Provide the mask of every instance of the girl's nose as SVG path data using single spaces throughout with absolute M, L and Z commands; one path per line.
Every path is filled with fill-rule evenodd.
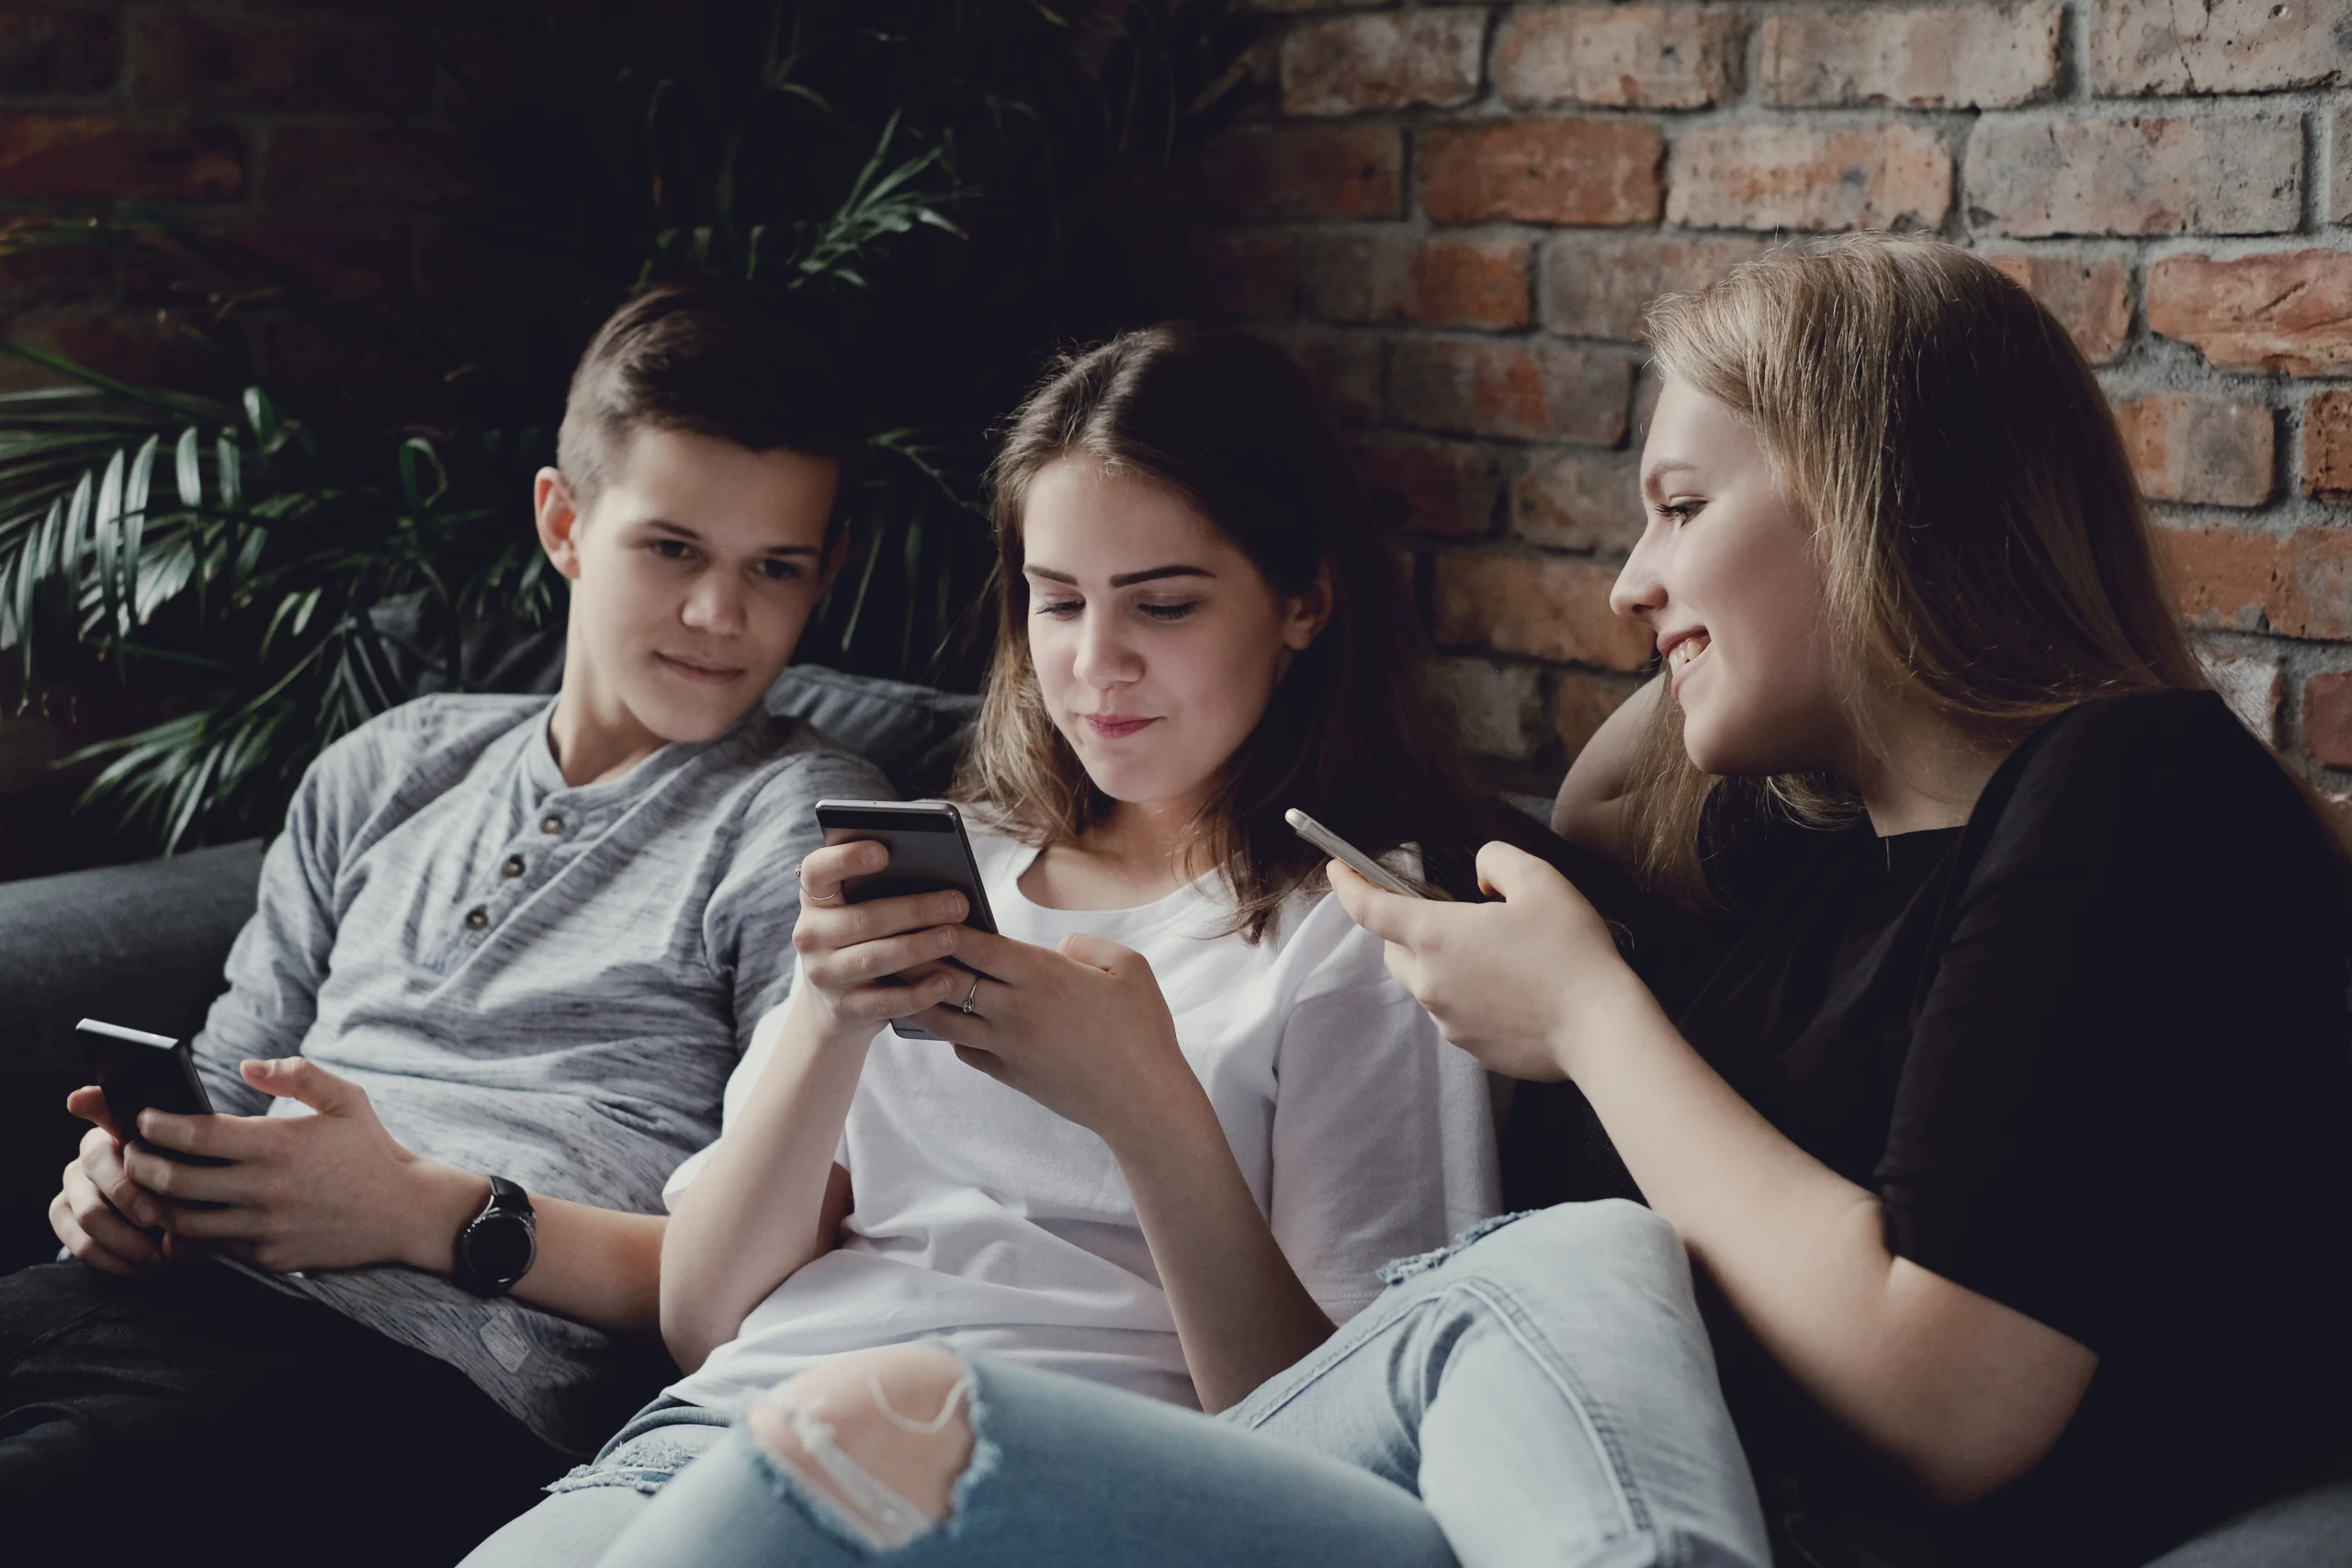
M 1654 547 L 1655 531 L 1645 530 L 1611 588 L 1610 599 L 1611 612 L 1622 618 L 1639 620 L 1650 617 L 1665 608 L 1668 596 L 1658 567 L 1658 550 Z
M 1139 663 L 1110 616 L 1085 614 L 1080 630 L 1074 673 L 1081 682 L 1103 690 L 1134 679 L 1139 671 Z

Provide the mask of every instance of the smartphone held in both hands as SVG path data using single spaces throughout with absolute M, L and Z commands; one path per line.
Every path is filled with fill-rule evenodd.
M 965 896 L 967 912 L 963 923 L 993 935 L 997 930 L 961 814 L 953 804 L 942 801 L 820 800 L 814 808 L 829 845 L 862 840 L 880 841 L 888 852 L 889 865 L 881 873 L 846 879 L 842 885 L 843 898 L 849 903 L 952 889 Z M 930 1040 L 939 1037 L 901 1019 L 892 1021 L 892 1030 L 903 1038 Z

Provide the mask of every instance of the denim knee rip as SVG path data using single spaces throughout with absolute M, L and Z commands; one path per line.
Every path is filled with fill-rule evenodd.
M 551 1495 L 590 1488 L 628 1486 L 649 1496 L 659 1493 L 678 1472 L 723 1438 L 725 1429 L 698 1422 L 677 1427 L 660 1427 L 626 1440 L 595 1460 L 577 1467 L 544 1489 Z
M 1445 1247 L 1419 1254 L 1394 1259 L 1380 1266 L 1376 1272 L 1383 1285 L 1393 1285 L 1438 1267 L 1490 1234 L 1512 1223 L 1541 1212 L 1537 1210 L 1523 1210 L 1488 1217 L 1468 1227 Z
M 1000 1452 L 985 1434 L 986 1411 L 973 1367 L 958 1354 L 962 1373 L 937 1416 L 927 1422 L 907 1418 L 892 1409 L 877 1384 L 869 1389 L 878 1409 L 892 1423 L 912 1431 L 937 1430 L 952 1419 L 960 1404 L 974 1438 L 971 1455 L 951 1488 L 946 1519 L 938 1521 L 897 1493 L 836 1444 L 831 1425 L 784 1398 L 783 1388 L 775 1392 L 811 1461 L 854 1505 L 850 1511 L 818 1489 L 798 1465 L 774 1452 L 745 1429 L 739 1432 L 757 1472 L 777 1495 L 836 1541 L 867 1554 L 899 1550 L 943 1529 L 952 1538 L 961 1529 L 970 1492 L 996 1470 Z

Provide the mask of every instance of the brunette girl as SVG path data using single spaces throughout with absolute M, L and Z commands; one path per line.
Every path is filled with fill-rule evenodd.
M 1932 241 L 1861 235 L 1765 260 L 1653 313 L 1648 335 L 1665 378 L 1641 468 L 1648 521 L 1612 603 L 1656 632 L 1666 672 L 1586 749 L 1562 794 L 1560 828 L 1596 856 L 1583 881 L 1632 936 L 1630 965 L 1594 901 L 1532 856 L 1489 845 L 1479 867 L 1497 901 L 1450 906 L 1394 897 L 1333 867 L 1337 890 L 1454 1041 L 1502 1073 L 1574 1082 L 1649 1206 L 1566 1202 L 1416 1265 L 1327 1344 L 1215 1423 L 1062 1381 L 1043 1388 L 932 1347 L 895 1348 L 786 1386 L 795 1404 L 859 1379 L 928 1416 L 968 1375 L 978 1396 L 923 1435 L 870 1419 L 833 1445 L 910 1506 L 912 1563 L 1762 1563 L 1770 1548 L 1682 1271 L 1686 1249 L 1710 1285 L 1785 1562 L 2139 1563 L 2305 1473 L 2348 1429 L 2352 1082 L 2345 873 L 2309 798 L 2209 690 L 2177 626 L 2120 438 L 2097 379 L 2052 317 L 1982 259 Z M 621 1541 L 606 1563 L 835 1564 L 842 1501 L 810 1446 L 754 1426 Z
M 1324 894 L 1321 860 L 1282 820 L 1296 806 L 1413 874 L 1417 846 L 1464 871 L 1488 810 L 1461 781 L 1446 721 L 1425 689 L 1397 570 L 1309 387 L 1279 350 L 1242 337 L 1169 326 L 1130 334 L 1061 366 L 1019 415 L 993 473 L 1003 582 L 1000 647 L 960 791 L 1000 937 L 966 928 L 956 893 L 845 904 L 841 884 L 887 863 L 881 845 L 844 842 L 807 858 L 793 998 L 762 1024 L 728 1094 L 723 1138 L 675 1176 L 662 1262 L 662 1333 L 686 1376 L 539 1507 L 484 1546 L 478 1562 L 589 1562 L 674 1470 L 716 1438 L 741 1398 L 845 1352 L 928 1338 L 1180 1405 L 1221 1409 L 1307 1352 L 1378 1292 L 1381 1262 L 1432 1245 L 1496 1207 L 1493 1133 L 1484 1077 L 1383 970 L 1381 947 Z M 843 1418 L 959 1419 L 964 1393 L 904 1405 L 860 1384 Z M 816 1398 L 761 1418 L 822 1449 L 833 1405 Z M 909 1528 L 901 1506 L 845 1497 L 863 1534 L 888 1541 Z M 907 1016 L 952 1044 L 896 1035 L 890 1018 Z

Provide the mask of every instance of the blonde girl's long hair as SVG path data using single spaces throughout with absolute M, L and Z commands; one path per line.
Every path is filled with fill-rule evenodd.
M 1970 730 L 2011 741 L 2090 696 L 2207 684 L 2180 624 L 2115 418 L 2089 366 L 2064 329 L 2026 290 L 1976 254 L 1936 239 L 1867 232 L 1779 252 L 1743 265 L 1706 289 L 1657 301 L 1646 322 L 1657 370 L 1730 410 L 1756 433 L 1785 492 L 1810 518 L 1824 575 L 1833 648 L 1853 690 L 1900 694 Z M 1653 887 L 1703 899 L 1699 827 L 1707 814 L 1781 810 L 1821 825 L 1859 808 L 1838 780 L 1791 775 L 1729 784 L 1698 772 L 1683 750 L 1679 707 L 1662 700 L 1640 750 L 1627 818 L 1637 865 Z
M 1347 452 L 1310 382 L 1279 348 L 1239 333 L 1178 322 L 1136 330 L 1057 362 L 1014 418 L 990 473 L 999 570 L 999 635 L 978 726 L 954 789 L 1030 843 L 1073 842 L 1112 808 L 1046 710 L 1029 650 L 1023 515 L 1031 483 L 1049 465 L 1068 458 L 1095 463 L 1174 493 L 1242 551 L 1279 596 L 1300 593 L 1327 573 L 1331 615 L 1313 644 L 1292 660 L 1258 725 L 1221 770 L 1214 795 L 1193 826 L 1200 864 L 1218 871 L 1235 908 L 1234 929 L 1254 942 L 1264 936 L 1293 893 L 1320 886 L 1325 857 L 1292 832 L 1282 813 L 1295 806 L 1372 854 L 1418 845 L 1429 881 L 1466 889 L 1476 846 L 1486 837 L 1524 838 L 1532 825 L 1473 787 L 1453 721 L 1433 693 L 1407 584 Z

